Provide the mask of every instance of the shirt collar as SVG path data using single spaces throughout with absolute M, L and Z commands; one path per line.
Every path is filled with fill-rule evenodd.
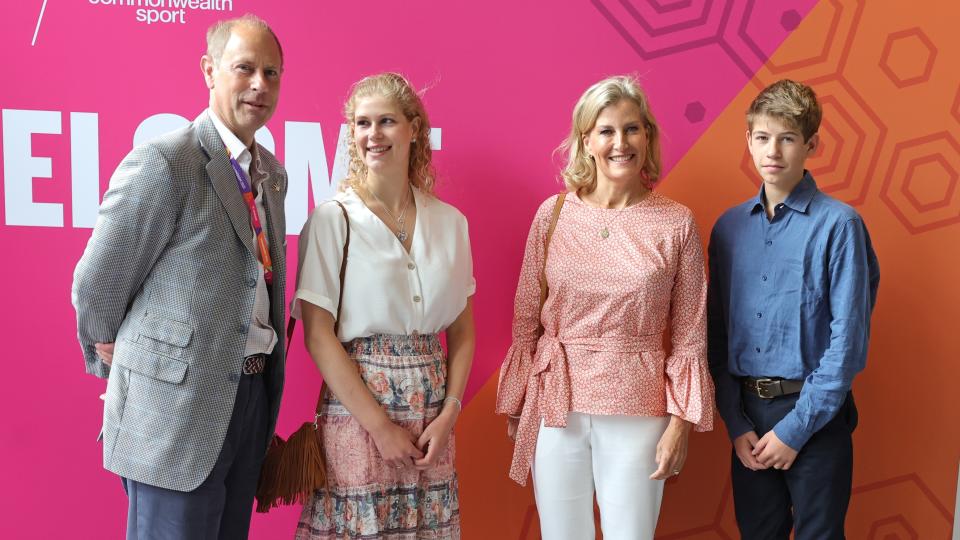
M 810 202 L 818 190 L 816 183 L 809 171 L 805 169 L 803 178 L 791 192 L 783 204 L 793 210 L 806 213 Z M 750 206 L 750 212 L 751 214 L 764 209 L 764 187 L 762 184 L 758 194 L 754 200 L 754 204 Z
M 253 169 L 258 173 L 250 180 L 257 183 L 265 176 L 265 172 L 261 169 L 261 165 L 257 149 L 257 145 L 254 141 L 252 153 L 236 135 L 226 127 L 213 110 L 208 108 L 207 111 L 214 126 L 230 153 L 240 164 L 243 169 L 249 171 L 251 162 L 254 166 Z
M 239 160 L 241 155 L 245 152 L 249 152 L 249 150 L 235 134 L 227 128 L 212 109 L 208 109 L 207 112 L 216 130 L 232 156 Z

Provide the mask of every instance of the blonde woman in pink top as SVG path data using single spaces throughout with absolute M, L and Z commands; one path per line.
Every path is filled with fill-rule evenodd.
M 715 394 L 706 365 L 705 273 L 700 236 L 689 209 L 651 190 L 660 173 L 659 129 L 637 80 L 626 76 L 607 78 L 590 87 L 576 104 L 570 136 L 563 146 L 569 160 L 562 174 L 568 190 L 548 246 L 545 241 L 558 196 L 549 197 L 538 209 L 529 233 L 516 296 L 512 344 L 501 371 L 496 412 L 509 415 L 508 434 L 516 439 L 510 477 L 522 485 L 532 471 L 543 540 L 594 538 L 593 503 L 595 490 L 605 540 L 653 538 L 665 479 L 681 473 L 687 454 L 689 432 L 712 430 Z M 540 310 L 540 271 L 544 271 L 549 294 Z M 664 333 L 670 334 L 670 346 L 665 346 Z

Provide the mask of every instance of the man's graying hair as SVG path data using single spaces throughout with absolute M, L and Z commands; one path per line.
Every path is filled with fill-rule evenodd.
M 252 14 L 247 13 L 241 17 L 216 22 L 207 30 L 206 40 L 207 45 L 206 54 L 212 58 L 214 65 L 218 65 L 221 58 L 227 42 L 235 26 L 241 25 L 268 32 L 273 37 L 277 44 L 280 53 L 281 65 L 283 61 L 283 50 L 278 38 L 271 28 L 264 20 Z

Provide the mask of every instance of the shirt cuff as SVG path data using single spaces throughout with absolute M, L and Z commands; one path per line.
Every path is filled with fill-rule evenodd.
M 755 428 L 749 420 L 738 410 L 732 414 L 728 415 L 723 415 L 725 425 L 731 442 L 744 434 L 755 430 Z
M 792 411 L 775 425 L 773 430 L 777 437 L 785 444 L 795 451 L 799 452 L 814 433 L 805 430 L 800 423 L 795 411 Z
M 335 301 L 327 297 L 305 289 L 300 289 L 296 291 L 295 296 L 291 304 L 291 316 L 295 319 L 302 319 L 300 304 L 301 300 L 308 302 L 327 311 L 336 319 L 337 314 Z

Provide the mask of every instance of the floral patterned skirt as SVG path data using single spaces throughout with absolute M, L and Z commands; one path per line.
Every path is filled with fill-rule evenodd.
M 452 435 L 436 466 L 429 470 L 420 471 L 408 466 L 398 470 L 384 463 L 372 438 L 325 386 L 324 403 L 319 421 L 326 460 L 329 489 L 315 492 L 303 509 L 295 536 L 296 540 L 372 539 L 405 540 L 460 539 L 460 521 L 456 474 L 454 468 L 454 439 Z M 437 334 L 389 335 L 382 334 L 354 340 L 346 345 L 347 352 L 357 363 L 362 379 L 392 420 L 418 437 L 442 409 L 446 382 L 446 361 Z

